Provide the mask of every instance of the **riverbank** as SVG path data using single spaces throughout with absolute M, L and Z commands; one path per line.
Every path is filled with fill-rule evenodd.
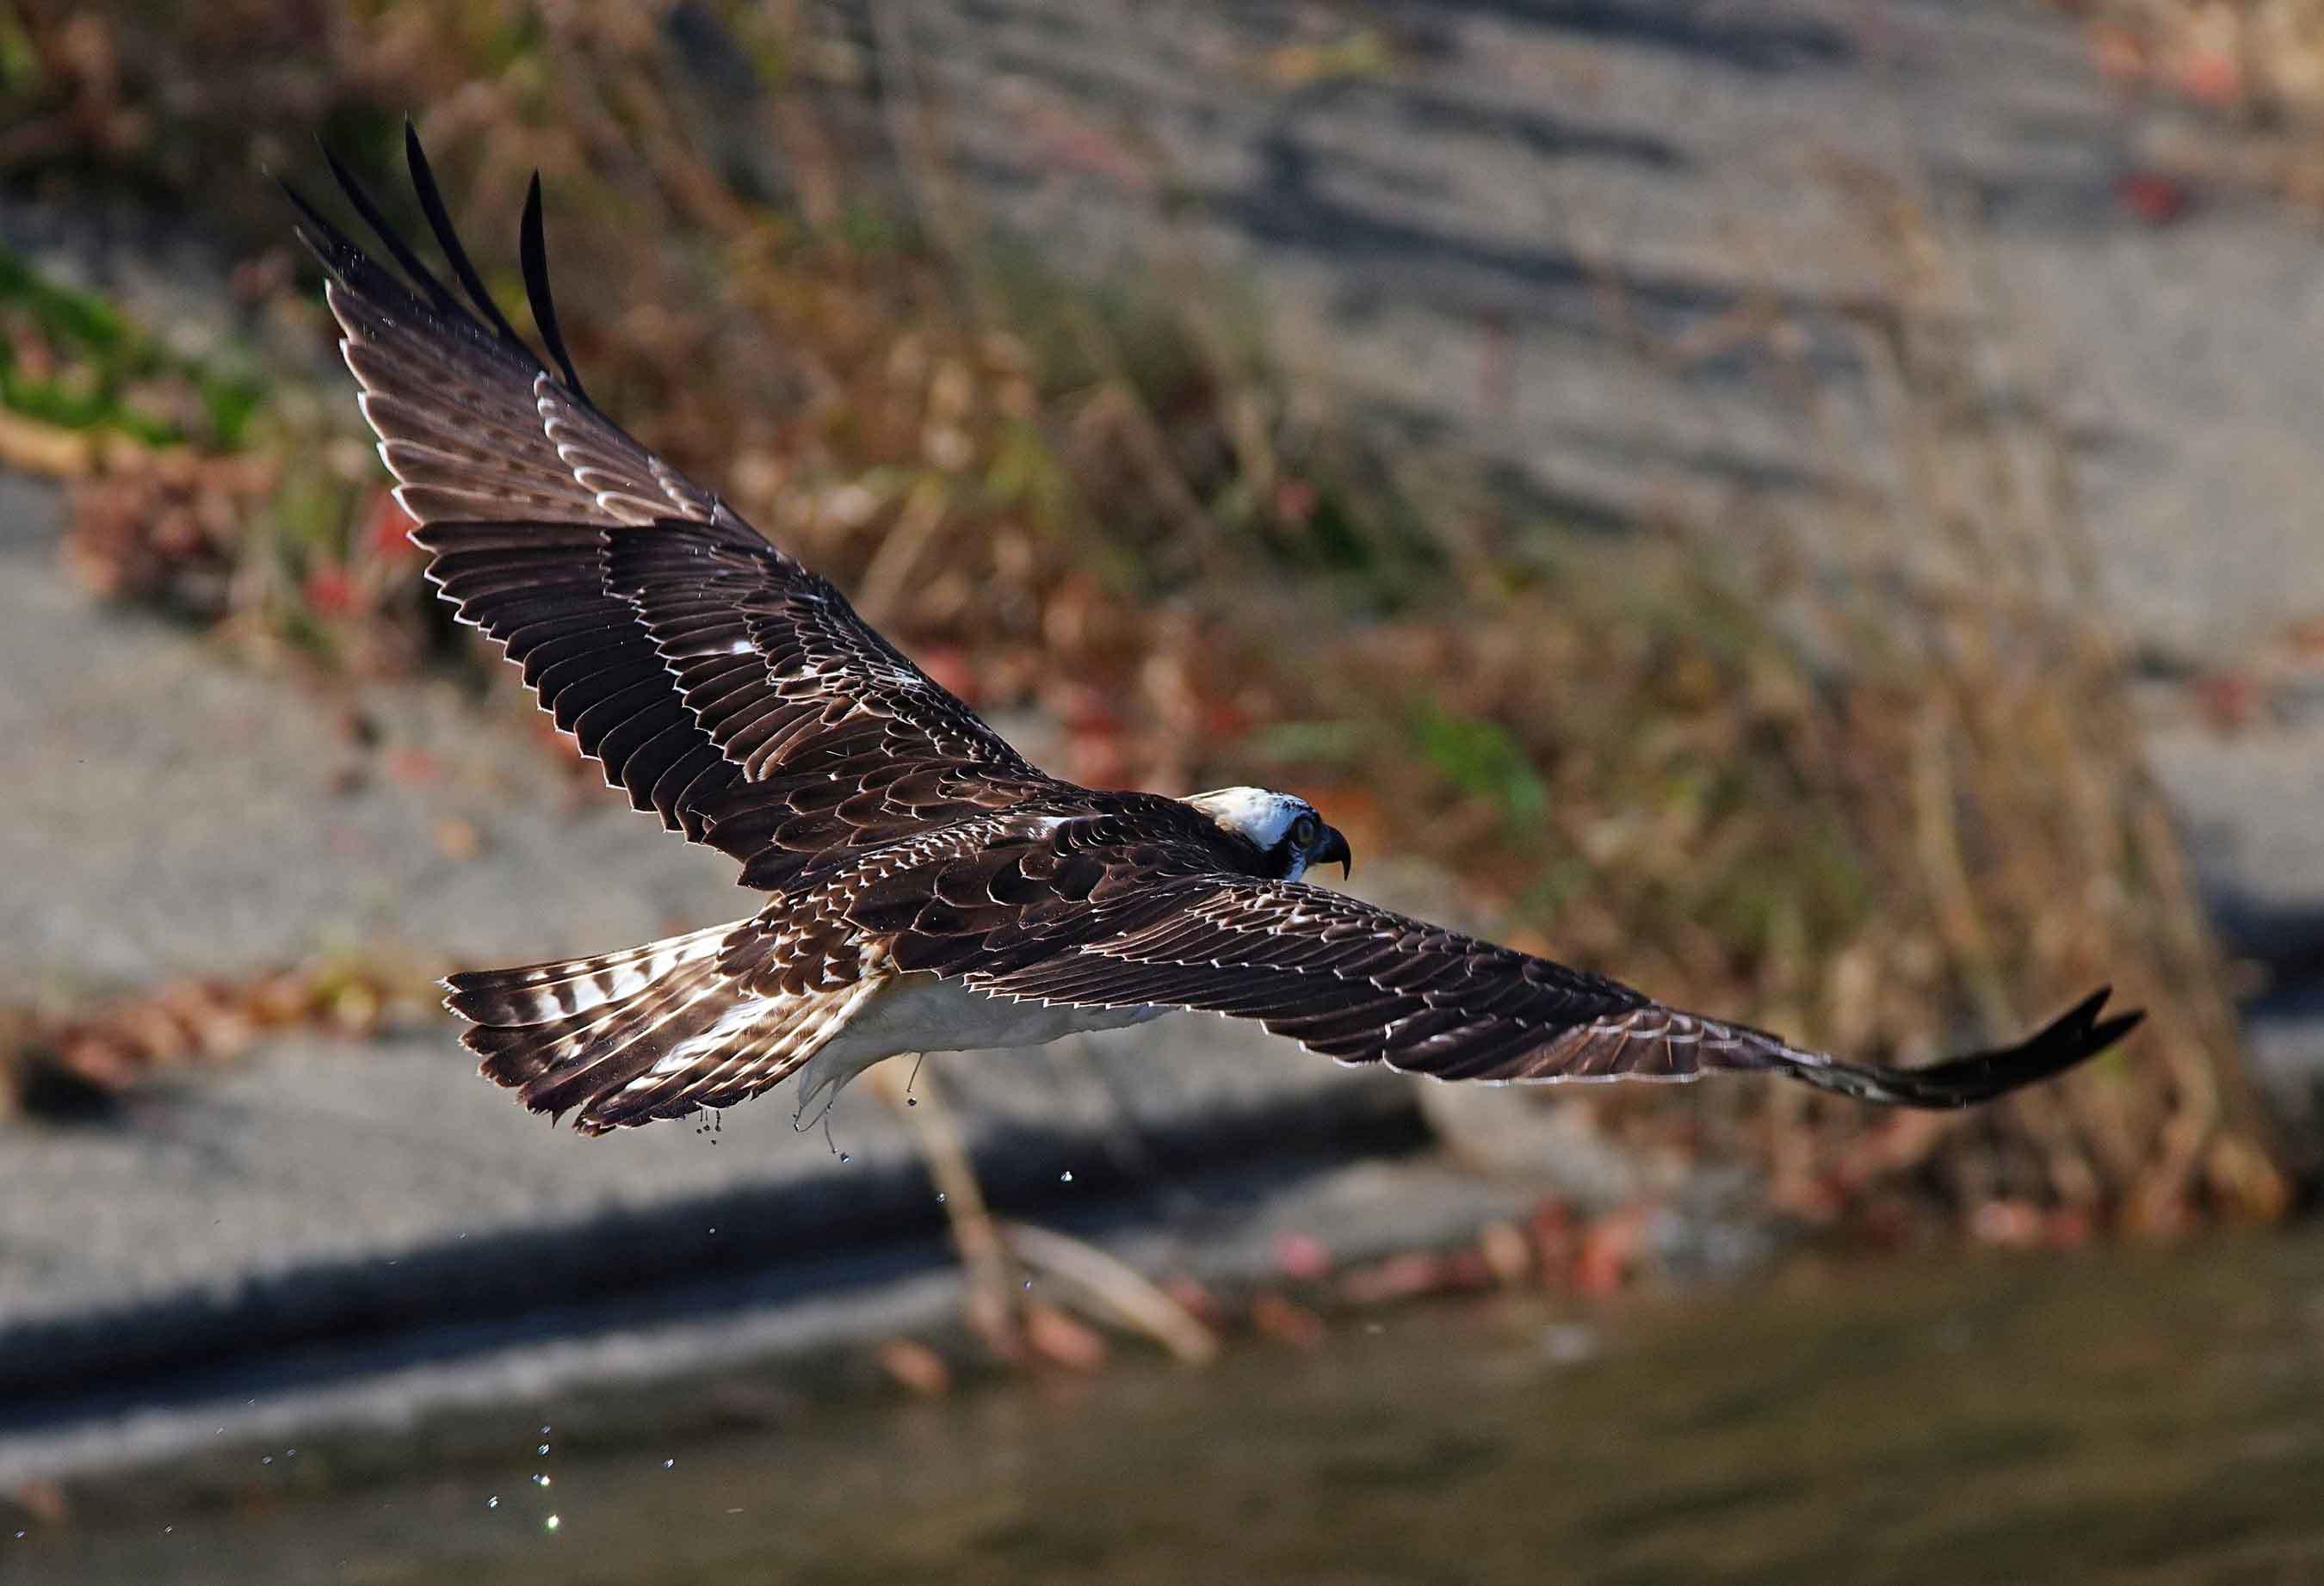
M 1310 777 L 1373 827 L 1357 881 L 1439 915 L 1522 901 L 1529 942 L 1672 990 L 1683 965 L 1755 1007 L 1844 1027 L 1909 1059 L 1947 1040 L 1964 954 L 1920 874 L 1945 829 L 1879 830 L 1895 809 L 1847 788 L 1936 787 L 1910 814 L 1953 808 L 1941 753 L 1809 783 L 1842 839 L 1802 838 L 1801 784 L 1895 696 L 1841 703 L 1823 660 L 1784 656 L 1732 595 L 1637 614 L 1672 591 L 1594 577 L 1587 556 L 1695 514 L 1753 529 L 1848 493 L 1803 461 L 1802 406 L 1774 403 L 1767 382 L 1804 373 L 1864 401 L 1867 369 L 1831 353 L 1876 266 L 1834 240 L 1864 218 L 1800 177 L 1836 126 L 1906 125 L 1849 153 L 1995 189 L 1990 245 L 2034 322 L 2087 355 L 2091 422 L 2061 422 L 2131 656 L 2129 691 L 2218 928 L 2273 979 L 2251 1005 L 2257 1073 L 2280 1119 L 2301 1127 L 2324 1070 L 2324 851 L 2309 812 L 2324 718 L 2294 634 L 2324 547 L 2305 508 L 2324 479 L 2304 396 L 2324 360 L 2324 272 L 2304 224 L 2242 194 L 2161 227 L 2109 202 L 2143 124 L 2074 69 L 2056 25 L 1983 6 L 1955 33 L 1912 6 L 1836 17 L 1804 5 L 1733 17 L 1419 5 L 1361 51 L 1362 27 L 1239 14 L 1178 34 L 1131 6 L 1081 31 L 1031 5 L 931 11 L 915 58 L 937 83 L 979 204 L 1061 257 L 1101 233 L 1138 257 L 1217 248 L 1187 279 L 1247 282 L 1323 401 L 1480 466 L 1520 509 L 1425 525 L 1439 546 L 1489 593 L 1399 627 L 1373 606 L 1397 569 L 1348 569 L 1286 530 L 1332 524 L 1296 476 L 1245 519 L 1222 496 L 1153 539 L 1175 557 L 1206 523 L 1226 549 L 1209 586 L 1161 558 L 1119 583 L 1041 560 L 1106 513 L 1043 518 L 1048 451 L 968 472 L 920 455 L 959 382 L 919 343 L 859 352 L 905 409 L 903 461 L 848 454 L 790 493 L 765 434 L 711 466 L 782 502 L 970 500 L 938 578 L 878 557 L 894 519 L 798 524 L 946 636 L 985 627 L 986 555 L 1023 547 L 1042 575 L 1002 588 L 1011 637 L 984 661 L 1036 760 L 1099 779 L 1247 776 Z M 592 1143 L 527 1119 L 478 1081 L 424 1006 L 402 1019 L 262 1038 L 0 1127 L 0 1483 L 184 1458 L 202 1439 L 406 1433 L 456 1410 L 757 1360 L 770 1377 L 890 1332 L 941 1331 L 959 1299 L 933 1195 L 899 1121 L 865 1092 L 840 1113 L 835 1148 L 790 1134 L 776 1096 L 701 1137 L 672 1125 Z M 673 842 L 547 752 L 527 715 L 443 668 L 364 681 L 264 663 L 64 582 L 58 492 L 0 475 L 0 739 L 25 759 L 0 847 L 0 964 L 43 1007 L 347 955 L 410 973 L 603 949 L 741 912 L 725 864 Z M 935 1064 L 1004 1210 L 1079 1230 L 1156 1277 L 1254 1285 L 1305 1237 L 1346 1263 L 1478 1241 L 1544 1193 L 1462 1176 L 1427 1154 L 1416 1093 L 1213 1020 L 1186 1019 L 1044 1053 Z M 1868 1126 L 1853 1113 L 1817 1138 L 1703 1086 L 1640 1143 L 1526 1108 L 1503 1166 L 1608 1166 L 1606 1203 L 1674 1207 L 1667 1259 L 1718 1269 L 1766 1249 L 1770 1219 L 1720 1220 L 1766 1187 L 1731 1163 Z M 89 268 L 168 325 L 226 323 L 232 270 L 149 260 L 134 229 Z M 2023 1149 L 2003 1175 L 1915 1185 L 2036 1241 L 2090 1229 Z M 1858 277 L 1775 281 L 1812 357 L 1746 314 L 1758 277 L 1727 267 L 1732 207 L 1801 217 L 1772 263 Z M 1126 382 L 1067 391 L 1045 416 L 1101 458 L 1124 455 Z M 724 441 L 733 411 L 790 411 L 733 355 L 692 438 Z M 1161 128 L 1161 179 L 1088 156 L 1108 115 Z M 650 393 L 654 337 L 617 333 L 644 296 L 596 306 L 605 354 Z M 2034 884 L 2044 918 L 2099 918 L 2116 899 L 2071 853 L 2074 893 Z M 1275 645 L 1257 691 L 1206 690 L 1251 631 Z M 707 25 L 661 44 L 683 75 L 723 70 Z M 1372 853 L 1440 844 L 1473 871 L 1396 872 Z M 1517 66 L 1574 89 L 1545 118 Z M 551 211 L 586 264 L 595 216 Z M 1000 479 L 1026 515 L 985 542 Z M 1471 1148 L 1480 1131 L 1432 1105 L 1425 1125 Z M 1765 779 L 1720 779 L 1788 733 Z M 1014 364 L 995 401 L 1049 400 Z M 1280 530 L 1282 563 L 1231 558 Z M 35 240 L 83 265 L 66 225 Z M 358 445 L 346 492 L 376 488 Z M 1887 531 L 1925 524 L 1907 492 Z M 1523 1099 L 1474 1093 L 1504 1123 Z M 1829 1187 L 1791 1162 L 1802 1201 Z
M 2312 1230 L 2187 1246 L 1883 1265 L 1794 1265 L 1773 1283 L 1583 1304 L 1519 1292 L 1332 1315 L 1310 1342 L 1243 1333 L 1203 1373 L 1135 1355 L 1096 1373 L 967 1381 L 931 1399 L 872 1378 L 863 1362 L 802 1370 L 736 1360 L 653 1386 L 536 1390 L 439 1418 L 437 1431 L 228 1437 L 163 1475 L 88 1483 L 66 1523 L 0 1526 L 0 1569 L 88 1586 L 305 1586 L 321 1579 L 425 1586 L 489 1578 L 506 1586 L 644 1586 L 775 1578 L 804 1586 L 937 1577 L 966 1586 L 1176 1586 L 1195 1557 L 1220 1578 L 1314 1586 L 1442 1581 L 1531 1586 L 1550 1559 L 1563 1579 L 1784 1585 L 1809 1578 L 1912 1586 L 1973 1580 L 2103 1579 L 2153 1586 L 2308 1579 L 2324 1559 L 2324 1443 L 2312 1412 L 2324 1384 L 2324 1252 Z

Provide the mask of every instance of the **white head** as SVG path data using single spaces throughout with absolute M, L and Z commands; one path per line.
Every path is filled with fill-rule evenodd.
M 1351 869 L 1351 853 L 1342 834 L 1324 824 L 1313 805 L 1296 796 L 1240 785 L 1191 796 L 1183 800 L 1209 817 L 1222 829 L 1250 843 L 1261 853 L 1261 873 L 1275 879 L 1299 881 L 1311 863 L 1337 862 Z

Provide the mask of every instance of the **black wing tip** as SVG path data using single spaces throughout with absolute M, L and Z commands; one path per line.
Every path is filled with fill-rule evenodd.
M 2126 1010 L 2100 1021 L 2098 1016 L 2114 992 L 2111 984 L 2102 985 L 2024 1044 L 2019 1050 L 2053 1045 L 2077 1053 L 2076 1061 L 2096 1055 L 2111 1047 L 2143 1022 L 2146 1016 L 2143 1009 Z
M 335 281 L 361 293 L 409 297 L 412 308 L 431 311 L 487 343 L 496 343 L 537 372 L 547 368 L 502 311 L 460 240 L 417 129 L 408 115 L 402 124 L 406 171 L 430 234 L 460 290 L 456 293 L 401 235 L 347 164 L 327 143 L 318 137 L 318 147 L 340 194 L 408 279 L 400 280 L 380 265 L 288 180 L 276 179 L 299 217 L 296 234 Z M 578 401 L 594 408 L 580 383 L 565 345 L 549 290 L 540 210 L 540 185 L 537 171 L 530 186 L 521 238 L 523 273 L 529 300 L 563 382 Z
M 538 170 L 530 178 L 520 228 L 520 264 L 532 316 L 543 340 L 572 394 L 586 403 L 589 401 L 561 335 L 549 275 L 542 211 L 542 182 Z
M 298 215 L 293 224 L 294 235 L 331 277 L 343 280 L 348 263 L 359 252 L 346 233 L 287 178 L 274 173 L 274 181 Z
M 2014 1047 L 1970 1055 L 1927 1068 L 1885 1074 L 1888 1093 L 1879 1098 L 1923 1107 L 1959 1107 L 1980 1103 L 2060 1074 L 2108 1050 L 2145 1020 L 2144 1010 L 2131 1010 L 2102 1019 L 2098 1016 L 2112 994 L 2111 985 L 2103 985 L 2028 1038 Z
M 414 124 L 407 117 L 404 124 L 404 145 L 407 169 L 427 222 L 447 263 L 478 314 L 504 342 L 520 348 L 526 346 L 500 309 L 460 240 Z

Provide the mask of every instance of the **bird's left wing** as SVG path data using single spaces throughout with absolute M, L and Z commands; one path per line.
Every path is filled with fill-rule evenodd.
M 532 315 L 556 367 L 544 364 L 500 312 L 458 241 L 417 137 L 407 127 L 406 159 L 420 206 L 466 301 L 438 279 L 335 159 L 331 167 L 346 196 L 402 272 L 379 263 L 297 194 L 301 236 L 323 265 L 346 361 L 363 387 L 362 406 L 430 563 L 427 573 L 467 621 L 503 643 L 545 707 L 640 808 L 745 861 L 747 883 L 778 888 L 822 851 L 870 846 L 964 814 L 1002 808 L 1055 784 L 856 615 L 837 590 L 769 542 L 724 503 L 629 437 L 589 400 L 562 342 L 547 275 L 537 177 L 521 226 L 521 259 Z
M 2098 991 L 2021 1044 L 1911 1070 L 1840 1061 L 1757 1028 L 1679 1011 L 1617 982 L 1410 918 L 1314 885 L 1200 873 L 1149 845 L 1143 862 L 1129 849 L 1080 859 L 1083 907 L 1061 910 L 1045 898 L 1034 927 L 985 908 L 962 908 L 962 889 L 938 881 L 917 890 L 937 906 L 876 922 L 898 929 L 898 964 L 952 974 L 989 993 L 1087 1007 L 1173 1005 L 1253 1019 L 1326 1056 L 1449 1080 L 1550 1083 L 1632 1079 L 1688 1082 L 1717 1070 L 1776 1074 L 1869 1102 L 1932 1108 L 1970 1105 L 2062 1071 L 2113 1044 L 2139 1021 L 2139 1013 L 2099 1018 L 2107 992 Z M 1010 886 L 1022 890 L 1021 862 L 1010 871 Z

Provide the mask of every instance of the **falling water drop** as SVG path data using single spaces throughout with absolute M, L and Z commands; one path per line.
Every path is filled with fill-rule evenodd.
M 550 1452 L 550 1444 L 544 1443 L 537 1446 L 537 1454 L 544 1456 L 548 1455 Z
M 1074 1175 L 1071 1170 L 1065 1170 L 1060 1176 L 1060 1182 L 1068 1184 L 1074 1182 Z
M 496 1509 L 499 1506 L 502 1499 L 495 1494 L 487 1498 L 485 1507 L 489 1509 Z
M 852 1161 L 852 1155 L 844 1150 L 839 1153 L 838 1160 L 843 1164 Z
M 558 1530 L 561 1523 L 560 1518 L 558 1515 L 553 1514 L 546 1517 L 544 1523 L 544 1529 L 550 1532 Z
M 662 1468 L 666 1470 L 674 1469 L 675 1462 L 674 1458 L 666 1458 L 662 1462 Z
M 945 1203 L 947 1200 L 947 1196 L 945 1193 L 942 1192 L 937 1192 L 936 1198 L 938 1203 Z

